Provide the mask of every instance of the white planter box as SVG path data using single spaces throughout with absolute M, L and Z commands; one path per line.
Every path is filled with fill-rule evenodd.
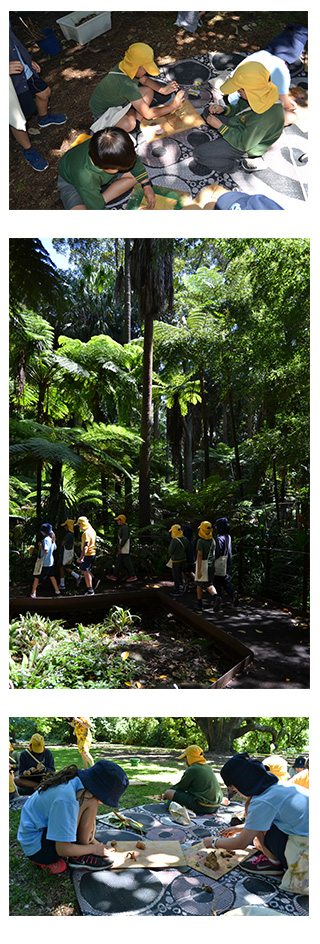
M 74 40 L 80 45 L 84 45 L 96 37 L 111 29 L 111 12 L 87 11 L 74 12 L 56 20 L 60 27 L 66 39 Z M 85 17 L 91 15 L 91 19 L 77 25 Z

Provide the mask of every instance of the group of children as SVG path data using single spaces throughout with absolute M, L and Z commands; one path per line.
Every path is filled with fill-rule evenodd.
M 35 792 L 44 781 L 55 772 L 55 764 L 52 752 L 45 745 L 43 735 L 37 732 L 32 735 L 28 748 L 22 750 L 20 754 L 14 749 L 9 740 L 9 801 L 19 795 L 28 796 Z M 90 719 L 80 717 L 66 718 L 76 737 L 78 750 L 81 756 L 84 770 L 93 765 L 94 761 L 90 753 L 90 748 L 92 740 L 92 734 L 90 728 Z
M 196 610 L 201 613 L 202 607 L 203 590 L 207 590 L 212 598 L 213 608 L 216 611 L 220 609 L 223 591 L 230 597 L 235 606 L 238 601 L 238 595 L 230 579 L 230 571 L 232 560 L 232 543 L 228 519 L 224 517 L 217 519 L 213 528 L 211 522 L 203 520 L 198 528 L 198 538 L 193 552 L 192 530 L 189 525 L 182 528 L 179 524 L 175 524 L 170 528 L 171 538 L 168 566 L 172 567 L 172 571 L 174 582 L 174 596 L 179 595 L 190 579 L 195 582 L 197 594 Z
M 155 119 L 173 113 L 182 103 L 184 94 L 175 81 L 162 84 L 154 80 L 159 74 L 152 47 L 139 41 L 129 46 L 123 58 L 104 76 L 91 96 L 89 104 L 93 117 L 90 133 L 80 135 L 62 158 L 59 165 L 58 188 L 65 210 L 104 209 L 114 200 L 131 189 L 138 182 L 143 187 L 148 209 L 154 209 L 155 197 L 148 173 L 135 151 L 134 134 L 141 119 Z M 284 126 L 295 120 L 295 103 L 289 93 L 291 79 L 289 65 L 301 57 L 307 38 L 307 28 L 300 26 L 289 26 L 264 49 L 245 58 L 218 90 L 213 92 L 214 102 L 204 114 L 204 121 L 218 133 L 217 137 L 195 148 L 192 158 L 202 167 L 230 174 L 240 164 L 249 173 L 263 168 L 262 156 L 280 136 Z M 39 70 L 10 29 L 10 74 L 20 110 L 27 116 L 36 106 L 39 126 L 66 121 L 66 115 L 47 115 L 47 108 L 50 90 L 39 76 Z M 40 155 L 21 138 L 24 156 L 36 170 L 45 170 Z M 152 105 L 155 91 L 166 98 L 164 104 Z M 17 140 L 21 134 L 15 120 L 11 127 Z
M 93 574 L 92 570 L 96 557 L 96 532 L 86 516 L 80 516 L 76 522 L 71 518 L 62 523 L 65 533 L 60 545 L 60 581 L 58 586 L 55 574 L 54 552 L 57 548 L 56 537 L 51 524 L 47 523 L 42 524 L 40 530 L 40 539 L 38 543 L 38 554 L 33 573 L 34 579 L 30 596 L 35 599 L 39 582 L 50 578 L 56 597 L 65 591 L 65 574 L 68 573 L 75 579 L 77 587 L 83 576 L 86 588 L 85 595 L 93 595 L 100 582 Z M 128 523 L 125 515 L 118 515 L 115 519 L 118 525 L 118 552 L 114 569 L 114 573 L 107 575 L 109 580 L 116 580 L 122 564 L 128 574 L 127 582 L 132 582 L 136 580 L 130 552 L 130 533 Z M 73 570 L 73 565 L 75 551 L 74 532 L 74 527 L 79 527 L 81 532 L 81 555 L 77 558 L 78 570 Z
M 167 788 L 162 798 L 169 809 L 172 801 L 191 810 L 197 815 L 214 815 L 221 805 L 226 806 L 236 796 L 245 799 L 245 821 L 243 825 L 226 827 L 216 835 L 207 835 L 203 844 L 208 848 L 236 851 L 254 847 L 254 854 L 240 866 L 249 874 L 274 876 L 282 879 L 282 886 L 288 890 L 308 893 L 307 884 L 309 821 L 309 795 L 307 789 L 292 782 L 284 783 L 262 763 L 249 757 L 247 753 L 236 754 L 225 763 L 220 772 L 222 780 L 227 788 L 227 797 L 223 796 L 220 783 L 199 745 L 189 745 L 179 758 L 185 761 L 186 771 L 175 786 Z M 86 770 L 78 770 L 75 764 L 48 776 L 27 801 L 22 809 L 18 837 L 26 856 L 42 868 L 54 873 L 62 872 L 68 867 L 95 871 L 107 869 L 112 865 L 109 848 L 95 839 L 95 822 L 99 804 L 103 803 L 115 809 L 129 784 L 127 775 L 120 766 L 109 761 L 100 760 Z

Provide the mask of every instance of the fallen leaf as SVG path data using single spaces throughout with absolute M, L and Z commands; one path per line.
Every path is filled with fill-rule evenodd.
M 255 630 L 256 632 L 257 633 L 263 634 L 263 631 L 257 629 Z
M 289 682 L 291 681 L 290 678 L 285 678 L 287 679 L 284 681 Z
M 239 633 L 246 634 L 246 631 L 240 629 L 237 630 Z
M 124 662 L 129 656 L 129 652 L 127 650 L 126 652 L 122 652 L 121 654 L 121 658 Z

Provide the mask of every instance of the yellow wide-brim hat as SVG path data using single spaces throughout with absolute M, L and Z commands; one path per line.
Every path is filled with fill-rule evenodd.
M 115 517 L 116 522 L 117 521 L 121 524 L 125 524 L 127 521 L 126 516 L 121 514 Z
M 224 96 L 243 88 L 246 93 L 249 105 L 255 113 L 261 114 L 267 111 L 279 98 L 279 93 L 277 87 L 271 82 L 269 71 L 259 62 L 251 61 L 237 67 L 232 77 L 222 84 L 220 90 Z
M 160 71 L 156 65 L 154 59 L 154 53 L 152 47 L 144 43 L 133 43 L 126 51 L 123 60 L 119 62 L 119 66 L 120 70 L 133 79 L 138 71 L 139 67 L 143 67 L 149 75 L 154 76 L 159 75 Z
M 198 529 L 199 538 L 200 537 L 205 539 L 209 539 L 213 537 L 212 530 L 212 526 L 211 522 L 207 521 L 202 521 Z
M 172 538 L 181 537 L 183 536 L 183 532 L 180 525 L 178 524 L 174 524 L 169 530 L 170 533 L 171 531 Z
M 34 752 L 35 753 L 43 753 L 45 748 L 44 737 L 37 733 L 32 736 L 29 746 L 30 750 Z
M 195 763 L 206 764 L 206 760 L 203 754 L 203 750 L 197 745 L 189 745 L 185 750 L 182 755 L 180 755 L 178 759 L 187 759 L 190 766 Z
M 81 517 L 79 517 L 76 523 L 76 526 L 78 526 L 83 530 L 84 530 L 89 526 L 89 522 L 87 518 L 83 516 Z
M 74 520 L 72 519 L 68 519 L 60 526 L 64 527 L 66 526 L 68 527 L 69 531 L 74 532 Z

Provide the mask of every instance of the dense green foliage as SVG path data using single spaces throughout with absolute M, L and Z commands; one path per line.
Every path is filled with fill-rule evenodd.
M 248 751 L 254 753 L 269 753 L 271 743 L 276 741 L 276 748 L 291 755 L 308 749 L 309 741 L 309 727 L 308 718 L 287 717 L 283 718 L 232 718 L 197 719 L 190 717 L 97 717 L 91 718 L 91 727 L 93 734 L 93 746 L 94 754 L 99 754 L 99 742 L 106 742 L 111 745 L 125 745 L 161 748 L 175 748 L 183 750 L 189 743 L 197 743 L 206 751 L 208 747 L 208 741 L 202 729 L 203 723 L 214 725 L 215 743 L 210 746 L 211 752 L 220 751 L 221 737 L 228 729 L 231 733 L 230 751 Z M 17 741 L 25 741 L 39 730 L 48 742 L 64 744 L 75 740 L 66 719 L 57 717 L 15 717 L 10 719 L 10 730 L 14 731 Z
M 35 536 L 41 517 L 52 521 L 56 530 L 67 516 L 86 514 L 97 529 L 102 549 L 108 551 L 114 542 L 113 515 L 123 509 L 129 514 L 142 573 L 148 545 L 140 529 L 150 531 L 157 548 L 151 565 L 158 573 L 164 562 L 163 548 L 169 525 L 177 518 L 189 519 L 196 530 L 200 520 L 228 516 L 235 541 L 235 578 L 239 569 L 240 538 L 245 564 L 243 575 L 244 589 L 264 590 L 266 543 L 282 551 L 280 559 L 272 558 L 271 590 L 287 603 L 302 604 L 303 551 L 308 541 L 309 499 L 309 240 L 282 239 L 54 240 L 57 249 L 69 255 L 69 270 L 55 270 L 38 240 L 27 240 L 25 272 L 18 240 L 11 240 L 10 418 L 11 424 L 10 510 L 12 517 L 13 578 L 25 579 L 29 567 L 25 551 Z M 38 305 L 34 300 L 34 281 L 39 285 Z M 127 274 L 129 257 L 131 261 L 131 283 Z

